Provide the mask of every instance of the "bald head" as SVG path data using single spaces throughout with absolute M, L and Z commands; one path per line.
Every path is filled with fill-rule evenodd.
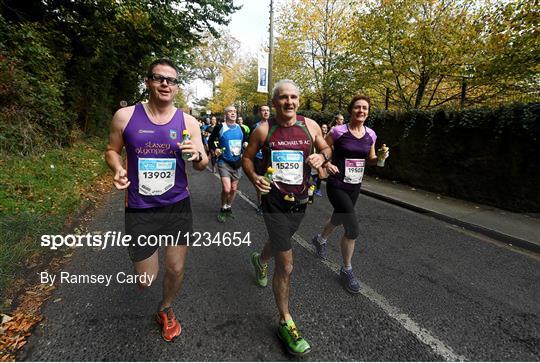
M 300 94 L 298 85 L 293 81 L 288 79 L 284 79 L 277 82 L 274 86 L 274 87 L 272 91 L 272 99 L 274 100 L 278 97 L 281 87 L 282 89 L 285 85 L 289 85 L 293 87 L 298 95 Z

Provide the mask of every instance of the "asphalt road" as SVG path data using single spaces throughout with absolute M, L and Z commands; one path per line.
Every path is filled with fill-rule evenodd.
M 163 361 L 258 361 L 306 360 L 321 361 L 439 361 L 443 360 L 506 361 L 540 361 L 540 264 L 538 256 L 513 251 L 486 238 L 439 221 L 366 196 L 360 196 L 357 209 L 361 231 L 353 260 L 353 266 L 364 287 L 361 295 L 351 296 L 339 284 L 337 271 L 341 260 L 338 242 L 342 229 L 336 231 L 330 243 L 330 262 L 325 264 L 315 257 L 307 241 L 320 230 L 332 209 L 326 197 L 320 198 L 310 207 L 293 243 L 295 266 L 292 282 L 291 312 L 300 330 L 314 348 L 307 358 L 290 358 L 276 336 L 277 312 L 270 287 L 263 289 L 256 287 L 249 254 L 261 248 L 267 236 L 262 218 L 257 216 L 249 202 L 239 196 L 233 206 L 236 219 L 220 225 L 216 219 L 219 204 L 220 182 L 207 170 L 202 173 L 190 172 L 190 182 L 196 231 L 250 233 L 251 245 L 238 247 L 191 247 L 188 257 L 184 286 L 174 306 L 176 314 L 183 327 L 183 334 L 173 343 L 164 342 L 152 317 L 162 293 L 160 283 L 141 293 L 134 285 L 113 283 L 108 287 L 97 284 L 61 284 L 43 308 L 45 319 L 37 328 L 20 360 L 98 361 L 102 360 Z M 77 248 L 71 263 L 63 270 L 75 274 L 115 274 L 120 271 L 131 272 L 131 263 L 124 248 Z M 112 190 L 104 207 L 97 211 L 89 232 L 123 231 L 123 194 Z M 240 189 L 245 198 L 255 200 L 254 189 L 246 178 L 240 182 Z

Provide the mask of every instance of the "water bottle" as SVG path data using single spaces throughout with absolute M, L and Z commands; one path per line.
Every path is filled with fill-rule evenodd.
M 382 144 L 382 146 L 381 148 L 377 150 L 377 166 L 382 167 L 384 167 L 386 158 L 388 154 L 389 148 L 385 145 L 387 144 Z
M 275 171 L 272 167 L 268 167 L 266 172 L 263 176 L 264 180 L 270 185 L 271 185 L 273 179 L 273 175 Z M 268 194 L 268 192 L 261 192 L 261 196 L 262 195 Z
M 185 141 L 190 139 L 189 131 L 188 130 L 184 130 L 182 134 L 183 138 L 182 144 L 184 144 Z M 188 152 L 182 152 L 182 158 L 183 160 L 187 160 L 191 158 L 192 157 L 192 153 Z
M 314 197 L 315 185 L 310 185 L 309 189 L 308 190 L 308 204 L 312 204 L 314 200 Z

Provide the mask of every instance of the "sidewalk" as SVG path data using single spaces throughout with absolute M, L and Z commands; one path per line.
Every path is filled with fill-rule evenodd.
M 500 241 L 536 252 L 540 254 L 540 219 L 534 218 L 527 215 L 505 211 L 497 208 L 469 202 L 410 187 L 406 185 L 379 179 L 373 176 L 364 176 L 362 184 L 362 193 L 369 196 L 421 213 L 425 214 L 485 235 Z

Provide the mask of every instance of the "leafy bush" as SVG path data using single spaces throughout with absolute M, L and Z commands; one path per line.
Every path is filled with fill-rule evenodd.
M 74 115 L 66 111 L 63 104 L 64 80 L 62 65 L 45 44 L 52 38 L 57 38 L 58 34 L 46 32 L 38 26 L 29 24 L 9 25 L 2 23 L 2 30 L 9 29 L 0 40 L 0 102 L 0 151 L 10 154 L 26 155 L 42 151 L 53 146 L 68 145 L 69 124 Z
M 540 103 L 531 104 L 513 104 L 495 109 L 478 109 L 459 111 L 421 111 L 415 110 L 403 113 L 381 111 L 371 113 L 367 124 L 374 129 L 378 136 L 377 147 L 384 142 L 391 148 L 391 156 L 384 168 L 377 171 L 380 175 L 434 191 L 511 210 L 536 212 L 540 211 L 540 163 L 536 156 L 540 150 Z
M 92 182 L 106 173 L 107 168 L 103 158 L 103 151 L 105 147 L 105 139 L 94 138 L 76 142 L 71 148 L 53 149 L 38 155 L 34 155 L 24 158 L 9 156 L 0 162 L 0 298 L 5 287 L 23 268 L 25 259 L 34 254 L 45 254 L 49 251 L 39 246 L 39 237 L 43 234 L 55 234 L 60 232 L 67 217 L 80 210 L 89 193 L 94 193 Z

